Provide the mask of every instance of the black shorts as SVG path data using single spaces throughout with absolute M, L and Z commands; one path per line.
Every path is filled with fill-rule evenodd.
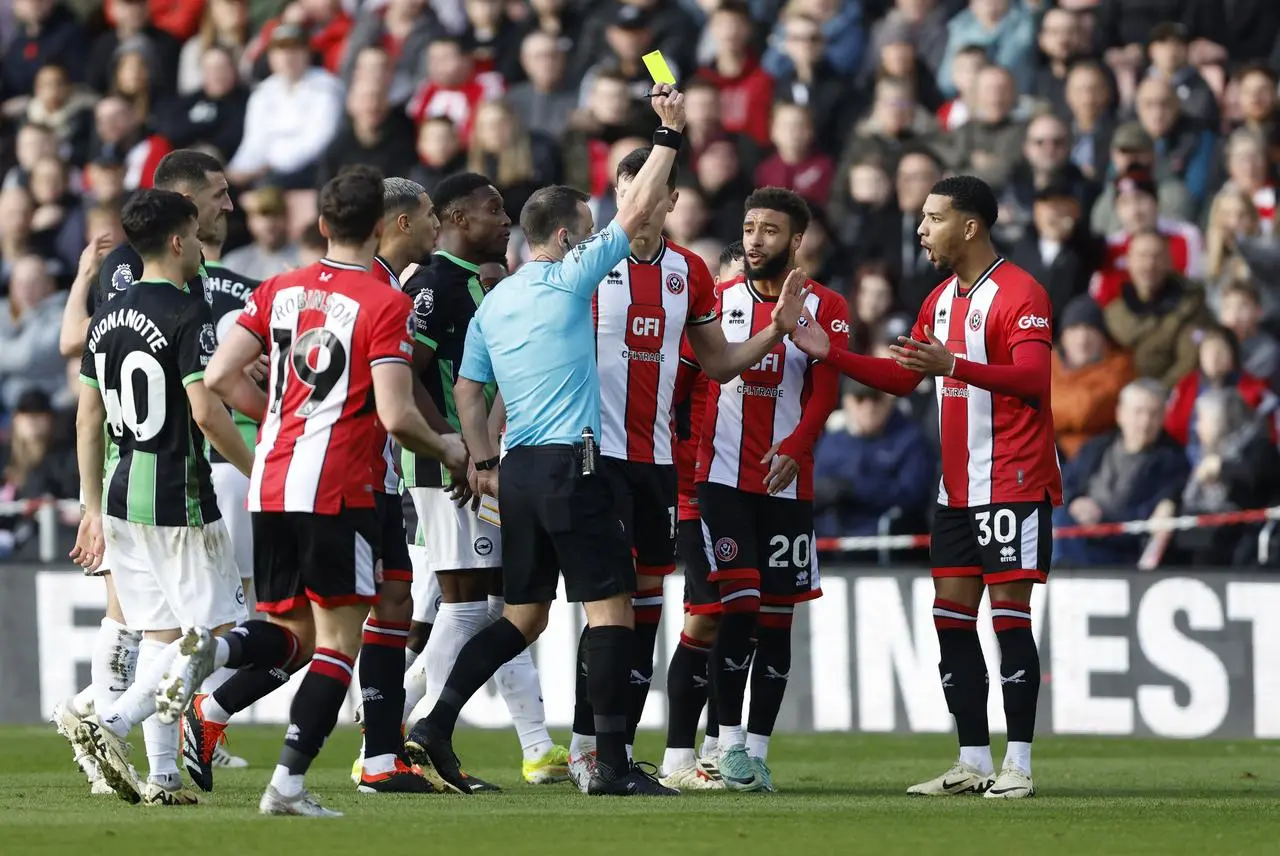
M 609 480 L 599 472 L 589 477 L 582 476 L 580 453 L 568 445 L 519 446 L 508 451 L 501 468 L 499 506 L 502 525 L 502 564 L 504 597 L 509 604 L 548 603 L 555 599 L 559 573 L 564 576 L 567 599 L 572 602 L 590 602 L 635 592 L 636 578 L 630 548 L 618 516 Z
M 623 522 L 635 561 L 637 575 L 663 576 L 675 571 L 676 541 L 677 476 L 674 465 L 638 463 L 602 456 L 599 470 L 609 481 L 615 499 L 617 516 Z
M 1046 581 L 1050 568 L 1052 552 L 1052 504 L 1047 500 L 1037 502 L 1000 503 L 966 508 L 938 507 L 933 520 L 930 549 L 933 577 L 981 576 L 987 585 L 1019 580 Z
M 306 605 L 309 601 L 326 608 L 377 602 L 377 571 L 380 560 L 382 530 L 374 508 L 344 509 L 337 515 L 327 515 L 298 512 L 253 512 L 252 517 L 255 575 L 254 584 L 260 612 L 282 614 Z
M 698 484 L 699 509 L 711 541 L 711 553 L 716 565 L 709 576 L 711 583 L 732 580 L 752 581 L 758 584 L 762 604 L 789 605 L 821 597 L 820 577 L 813 535 L 813 510 L 811 501 L 787 499 L 745 492 L 728 486 L 707 482 Z
M 682 520 L 678 522 L 677 539 L 677 551 L 684 568 L 684 599 L 686 612 L 693 614 L 720 614 L 721 608 L 718 586 L 710 581 L 711 561 L 701 520 Z
M 395 581 L 412 583 L 412 567 L 408 547 L 402 499 L 400 495 L 375 492 L 375 505 L 381 529 L 382 567 L 381 581 Z

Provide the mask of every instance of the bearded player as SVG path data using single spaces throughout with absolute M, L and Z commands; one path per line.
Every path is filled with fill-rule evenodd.
M 790 341 L 780 343 L 742 374 L 708 388 L 697 471 L 699 509 L 714 562 L 709 580 L 719 587 L 721 614 L 710 665 L 722 751 L 719 768 L 726 787 L 742 791 L 773 791 L 766 754 L 786 688 L 791 658 L 791 628 L 796 604 L 822 596 L 813 538 L 812 449 L 838 399 L 839 374 L 830 367 L 814 363 Z M 847 342 L 849 327 L 845 300 L 796 270 L 794 259 L 811 216 L 805 201 L 792 191 L 769 187 L 754 191 L 746 200 L 743 227 L 746 273 L 723 288 L 719 300 L 720 325 L 727 339 L 740 342 L 767 323 L 772 303 L 799 283 L 806 283 L 807 324 L 824 326 L 837 341 Z M 745 691 L 750 676 L 752 700 L 749 719 L 743 723 Z
M 807 352 L 858 381 L 894 395 L 908 394 L 927 376 L 936 377 L 943 469 L 931 539 L 935 599 L 933 612 L 941 653 L 939 668 L 944 695 L 955 720 L 960 747 L 958 761 L 942 775 L 907 789 L 918 796 L 981 793 L 988 798 L 1023 798 L 1035 795 L 1030 758 L 1041 673 L 1038 653 L 1031 627 L 1030 599 L 1034 583 L 1046 582 L 1052 549 L 1051 507 L 1061 503 L 1061 485 L 1049 402 L 1052 322 L 1048 293 L 1029 274 L 997 255 L 989 236 L 999 208 L 990 187 L 973 176 L 955 176 L 938 181 L 925 201 L 918 236 L 933 266 L 953 272 L 926 300 L 909 337 L 901 337 L 890 358 L 868 358 L 832 345 L 814 325 L 797 330 L 792 340 Z M 1001 653 L 1000 679 L 1009 741 L 1001 771 L 994 775 L 987 717 L 988 675 L 977 632 L 977 611 L 985 588 L 989 590 L 993 623 Z

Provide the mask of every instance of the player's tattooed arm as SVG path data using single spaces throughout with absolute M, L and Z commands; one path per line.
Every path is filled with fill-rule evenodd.
M 95 570 L 101 565 L 104 543 L 102 528 L 102 506 L 105 447 L 104 426 L 106 411 L 100 392 L 96 386 L 86 384 L 81 386 L 76 422 L 77 444 L 77 462 L 83 494 L 83 512 L 74 547 L 69 557 L 87 570 Z

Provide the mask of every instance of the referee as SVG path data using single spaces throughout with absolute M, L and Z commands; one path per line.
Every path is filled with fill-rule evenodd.
M 666 182 L 680 145 L 685 120 L 682 94 L 660 84 L 650 99 L 663 125 L 654 133 L 654 150 L 621 202 L 614 222 L 596 235 L 584 193 L 558 185 L 536 191 L 523 208 L 519 222 L 532 251 L 532 260 L 489 293 L 469 325 L 455 397 L 463 434 L 475 463 L 475 492 L 499 497 L 498 452 L 489 435 L 484 384 L 496 381 L 507 408 L 506 446 L 500 502 L 505 615 L 472 638 L 462 650 L 433 711 L 416 725 L 405 743 L 413 761 L 432 765 L 443 780 L 460 793 L 469 793 L 450 740 L 461 708 L 498 668 L 538 638 L 545 627 L 562 571 L 569 601 L 584 602 L 588 620 L 587 659 L 599 759 L 588 789 L 589 794 L 670 796 L 678 794 L 629 761 L 626 751 L 626 709 L 633 642 L 631 598 L 635 584 L 633 563 L 607 482 L 596 471 L 595 439 L 601 432 L 599 387 L 591 309 L 593 295 L 606 274 L 630 255 L 630 240 L 668 192 Z

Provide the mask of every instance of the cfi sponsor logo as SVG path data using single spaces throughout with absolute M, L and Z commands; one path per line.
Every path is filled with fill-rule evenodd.
M 1051 326 L 1048 318 L 1034 315 L 1035 314 L 1029 314 L 1021 317 L 1017 323 L 1018 328 L 1023 330 L 1036 329 L 1047 329 Z
M 665 283 L 666 288 L 672 295 L 680 295 L 685 289 L 685 281 L 683 277 L 677 273 L 672 273 L 667 276 Z
M 736 558 L 739 552 L 739 547 L 732 538 L 722 537 L 716 541 L 714 548 L 715 556 L 721 561 L 726 562 L 731 561 Z

